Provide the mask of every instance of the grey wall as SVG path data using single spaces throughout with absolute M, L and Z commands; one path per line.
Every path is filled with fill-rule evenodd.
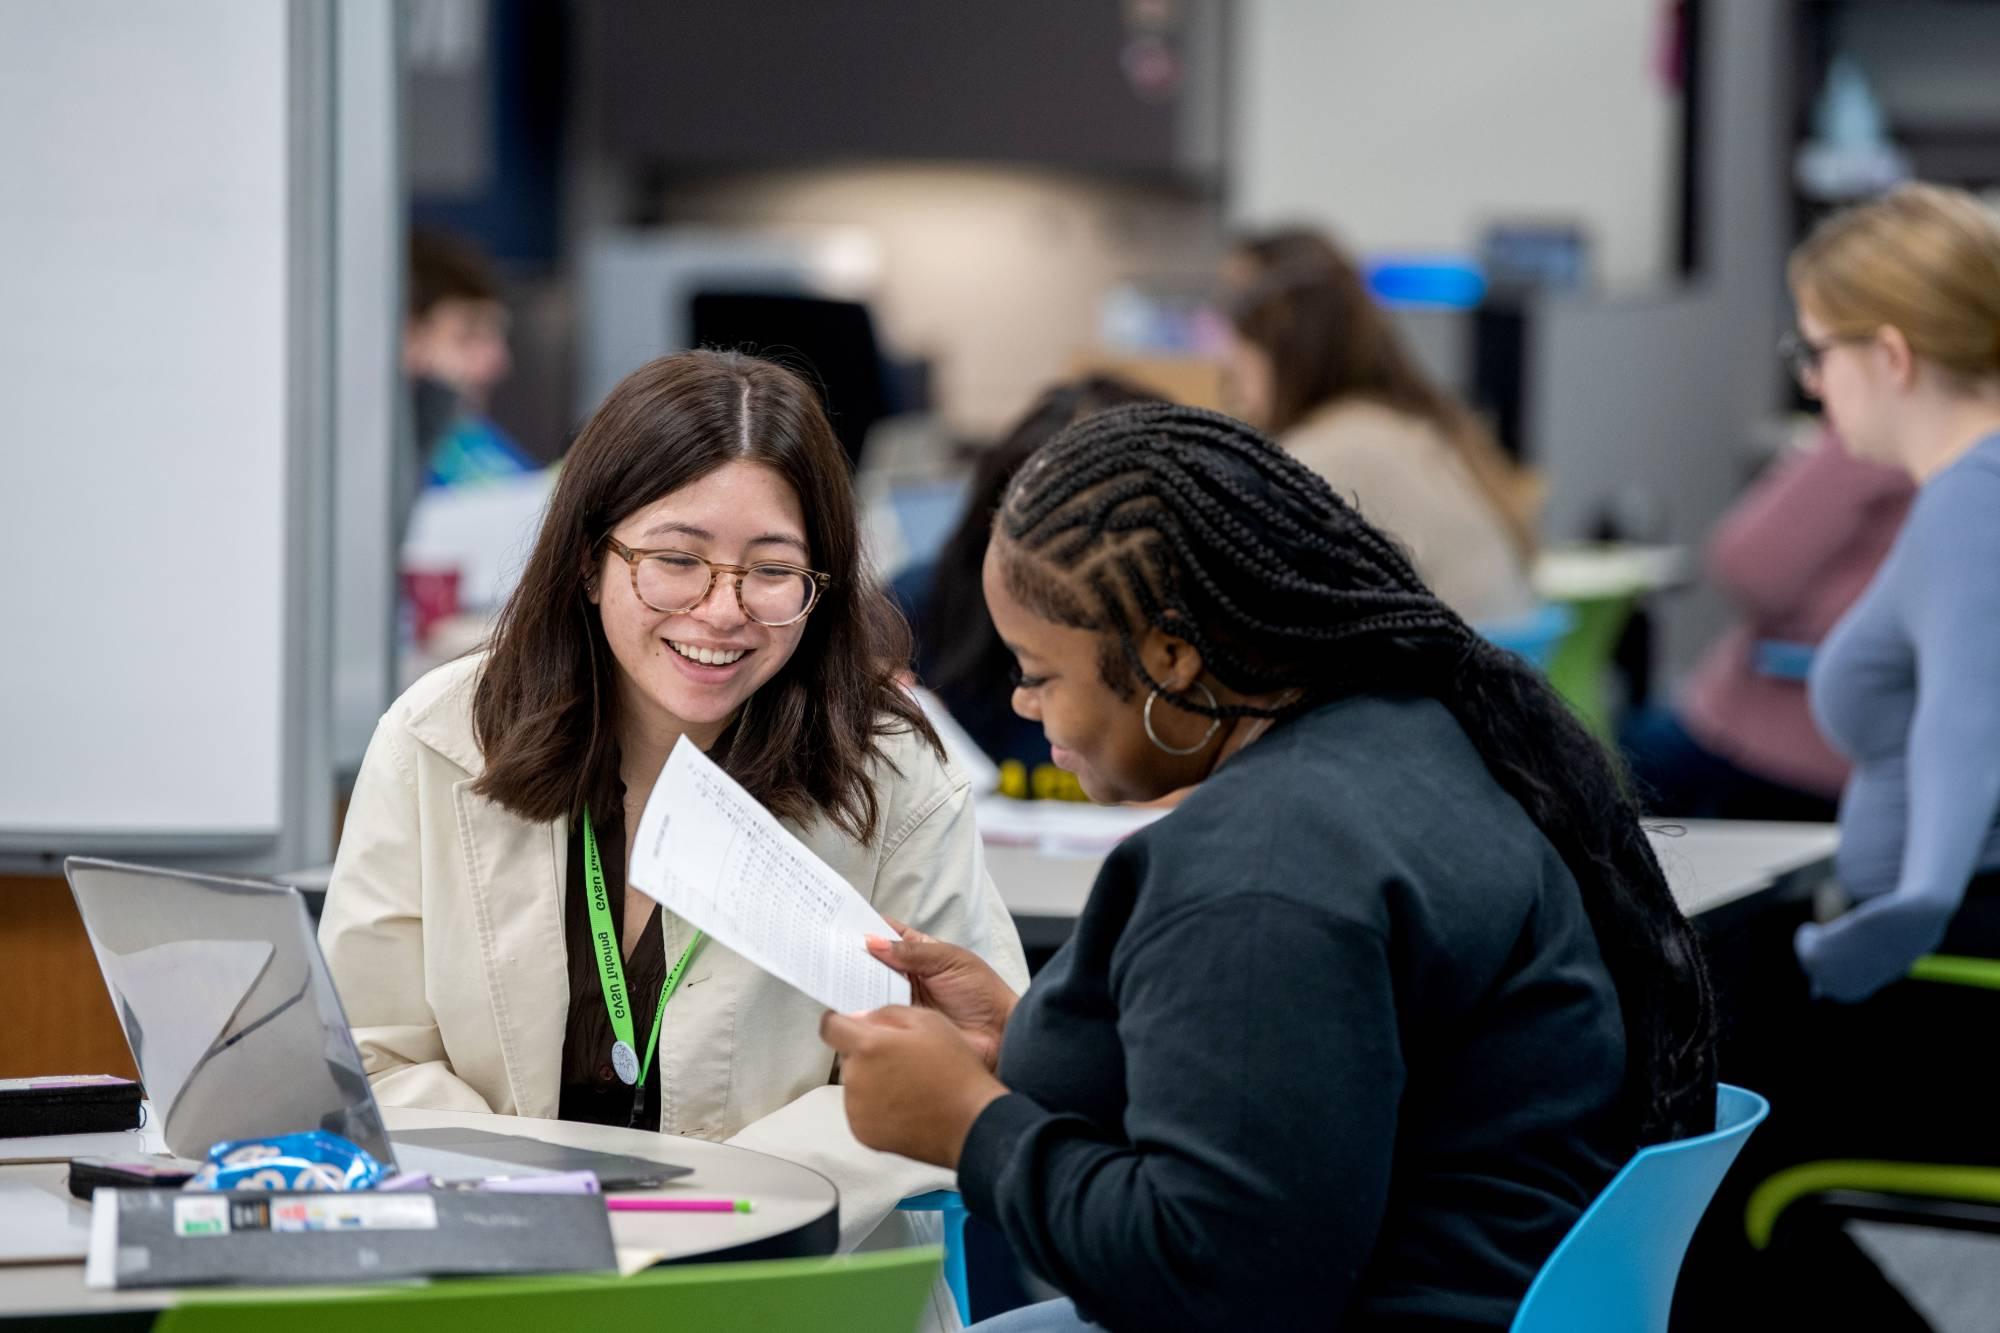
M 1664 4 L 1650 0 L 1235 0 L 1229 214 L 1236 227 L 1306 220 L 1329 227 L 1360 252 L 1475 251 L 1484 227 L 1500 220 L 1574 220 L 1591 235 L 1596 273 L 1615 290 L 1646 288 L 1671 273 L 1678 94 L 1658 73 Z
M 1781 281 L 1787 244 L 1788 7 L 1757 0 L 1714 0 L 1702 46 L 1708 67 L 1703 105 L 1711 131 L 1701 167 L 1706 205 L 1700 224 L 1707 267 L 1684 292 L 1646 300 L 1551 304 L 1533 324 L 1528 395 L 1529 435 L 1553 482 L 1547 530 L 1555 537 L 1582 537 L 1598 508 L 1627 491 L 1644 494 L 1663 511 L 1668 538 L 1696 548 L 1746 480 L 1757 424 L 1780 408 L 1782 382 L 1772 348 L 1790 313 Z M 1699 587 L 1662 601 L 1665 665 L 1670 675 L 1685 669 L 1725 621 L 1726 610 L 1712 593 Z

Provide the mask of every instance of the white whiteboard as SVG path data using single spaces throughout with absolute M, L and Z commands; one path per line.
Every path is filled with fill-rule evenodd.
M 285 4 L 195 0 L 157 6 L 114 0 L 0 4 L 0 568 L 0 837 L 90 835 L 276 834 L 280 823 L 288 534 L 287 247 L 287 10 Z

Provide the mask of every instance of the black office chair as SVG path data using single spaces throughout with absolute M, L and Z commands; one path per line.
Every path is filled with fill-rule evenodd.
M 879 347 L 869 307 L 861 303 L 801 295 L 735 292 L 699 292 L 689 302 L 689 335 L 695 346 L 738 350 L 775 360 L 799 372 L 819 388 L 829 419 L 852 464 L 857 467 L 868 431 L 880 419 L 908 406 L 892 400 L 889 370 Z
M 1777 1172 L 1757 1186 L 1746 1208 L 1745 1229 L 1754 1247 L 1769 1247 L 1785 1228 L 1837 1226 L 1851 1219 L 2000 1235 L 2000 1166 L 1865 1159 L 1827 1159 L 1800 1163 Z M 1934 954 L 1921 957 L 1911 970 L 1911 980 L 2000 992 L 2000 959 Z

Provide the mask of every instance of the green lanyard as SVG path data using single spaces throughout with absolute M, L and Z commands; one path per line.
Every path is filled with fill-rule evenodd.
M 662 985 L 643 1064 L 636 1053 L 631 1012 L 628 1005 L 619 946 L 610 913 L 606 885 L 590 815 L 586 807 L 583 819 L 586 868 L 589 885 L 588 901 L 596 961 L 615 1038 L 612 1048 L 612 1064 L 619 1078 L 628 1085 L 640 1083 L 648 1076 L 659 1038 L 665 1007 L 704 936 L 697 930 Z

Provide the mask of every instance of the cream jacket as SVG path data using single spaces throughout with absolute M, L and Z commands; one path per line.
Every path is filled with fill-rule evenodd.
M 1408 550 L 1416 571 L 1440 599 L 1469 621 L 1496 621 L 1527 614 L 1536 604 L 1526 565 L 1495 508 L 1481 490 L 1471 470 L 1438 429 L 1423 419 L 1372 402 L 1349 400 L 1321 407 L 1281 437 L 1280 445 L 1327 480 L 1338 494 L 1354 503 L 1363 517 L 1395 538 Z
M 470 791 L 483 765 L 470 720 L 471 696 L 482 659 L 474 656 L 432 671 L 393 705 L 376 729 L 353 791 L 319 930 L 322 945 L 378 1099 L 385 1104 L 556 1118 L 569 993 L 564 931 L 569 822 L 533 823 Z M 831 1178 L 840 1191 L 840 1244 L 850 1249 L 889 1218 L 882 1242 L 907 1243 L 909 1215 L 892 1213 L 899 1198 L 953 1185 L 951 1173 L 864 1148 L 850 1135 L 831 1051 L 817 1038 L 820 1005 L 711 940 L 700 949 L 667 1009 L 659 1047 L 662 1132 L 725 1141 L 804 1164 Z M 877 843 L 865 847 L 821 821 L 791 830 L 883 913 L 982 954 L 1017 991 L 1028 982 L 1018 935 L 986 871 L 968 783 L 911 734 L 883 738 L 888 760 L 872 764 L 882 817 Z M 676 958 L 691 929 L 672 915 L 663 918 L 665 954 Z

